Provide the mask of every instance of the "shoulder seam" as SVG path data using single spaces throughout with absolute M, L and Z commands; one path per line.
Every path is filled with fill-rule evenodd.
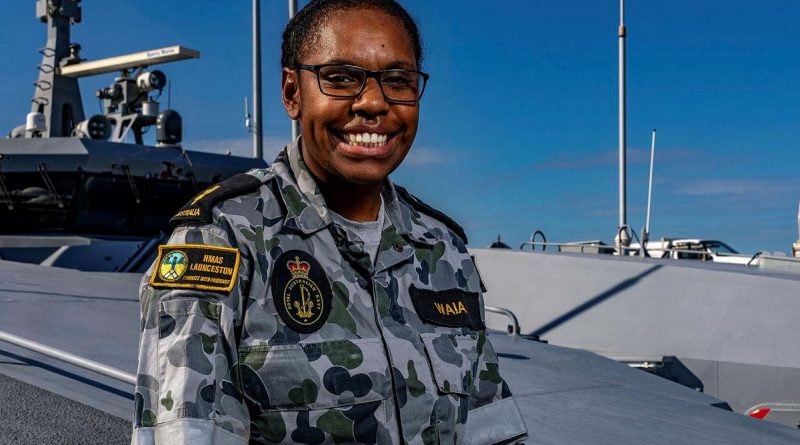
M 451 218 L 442 212 L 428 205 L 406 190 L 404 187 L 394 184 L 395 189 L 398 195 L 414 209 L 435 219 L 442 223 L 463 241 L 465 245 L 469 243 L 464 229 L 456 222 Z

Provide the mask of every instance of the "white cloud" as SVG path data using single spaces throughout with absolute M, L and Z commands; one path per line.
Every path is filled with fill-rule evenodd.
M 705 180 L 690 181 L 679 187 L 676 191 L 680 194 L 694 196 L 745 195 L 774 195 L 791 192 L 800 192 L 800 181 L 796 180 L 778 179 L 707 179 Z
M 444 163 L 447 161 L 448 157 L 444 151 L 440 150 L 423 147 L 420 148 L 412 147 L 405 159 L 404 164 L 410 167 L 421 167 Z
M 619 159 L 618 148 L 591 153 L 587 153 L 575 150 L 561 150 L 555 155 L 543 161 L 535 163 L 534 167 L 541 170 L 571 170 L 610 167 L 618 165 Z M 659 151 L 657 147 L 655 155 L 656 167 L 661 163 L 670 163 L 691 161 L 697 158 L 700 152 L 690 149 L 667 149 Z M 650 149 L 628 148 L 627 153 L 627 165 L 634 165 L 647 164 L 650 160 Z

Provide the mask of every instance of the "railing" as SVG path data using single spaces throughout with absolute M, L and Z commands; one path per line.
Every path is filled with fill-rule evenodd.
M 0 331 L 0 340 L 15 345 L 74 365 L 94 372 L 132 385 L 136 385 L 136 376 L 113 367 L 97 362 L 36 342 L 8 333 Z
M 638 246 L 612 246 L 601 244 L 600 240 L 592 240 L 562 243 L 558 242 L 547 242 L 543 232 L 538 230 L 532 233 L 530 241 L 524 242 L 520 245 L 520 250 L 524 250 L 527 245 L 534 252 L 539 245 L 544 252 L 548 247 L 556 247 L 561 252 L 604 254 L 617 254 L 621 251 L 624 256 L 637 256 L 653 257 L 652 253 L 662 252 L 660 259 L 664 257 L 663 253 L 683 255 L 687 258 L 673 258 L 676 259 L 694 259 L 704 261 L 712 261 L 716 258 L 729 258 L 738 257 L 747 258 L 747 255 L 743 255 L 728 253 L 716 253 L 705 250 L 695 250 L 683 248 L 663 247 L 642 247 L 640 242 Z M 755 260 L 762 256 L 764 252 L 759 252 L 750 257 L 746 265 L 751 266 Z M 541 237 L 542 241 L 536 241 L 537 237 Z M 672 258 L 672 254 L 666 257 Z
M 511 320 L 511 324 L 508 326 L 512 329 L 509 333 L 516 337 L 520 335 L 520 328 L 519 323 L 517 318 L 513 312 L 507 309 L 498 307 L 489 306 L 485 306 L 485 310 L 490 312 L 499 314 L 507 316 Z
M 772 411 L 777 412 L 800 412 L 800 404 L 796 403 L 778 403 L 768 402 L 766 403 L 760 403 L 753 406 L 745 410 L 744 413 L 748 415 L 752 416 L 754 412 L 764 409 L 768 410 L 768 412 Z M 797 427 L 800 428 L 800 425 Z
M 580 253 L 588 253 L 587 251 L 594 253 L 612 253 L 616 252 L 616 248 L 612 246 L 593 244 L 596 241 L 559 243 L 557 242 L 543 242 L 529 241 L 521 244 L 520 249 L 523 250 L 526 246 L 530 246 L 534 251 L 537 246 L 541 246 L 544 252 L 548 246 L 558 247 L 560 251 L 565 251 L 561 248 L 568 248 L 568 250 Z

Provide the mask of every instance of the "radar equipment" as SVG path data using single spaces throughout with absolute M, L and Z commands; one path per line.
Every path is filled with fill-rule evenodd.
M 177 112 L 168 109 L 158 114 L 156 121 L 156 139 L 159 145 L 162 146 L 173 145 L 171 146 L 179 145 L 182 140 L 182 118 Z
M 109 121 L 104 115 L 95 115 L 90 118 L 79 123 L 75 128 L 74 135 L 81 138 L 97 140 L 106 140 L 110 137 L 112 129 Z
M 60 75 L 71 78 L 78 78 L 109 73 L 131 69 L 151 66 L 155 65 L 200 57 L 200 53 L 192 49 L 177 45 L 162 48 L 87 62 L 67 66 L 60 69 Z
M 185 201 L 211 185 L 241 172 L 266 166 L 263 160 L 188 150 L 182 148 L 182 119 L 174 109 L 161 109 L 158 98 L 172 87 L 163 71 L 154 69 L 155 65 L 200 57 L 198 51 L 177 45 L 87 62 L 81 56 L 81 45 L 70 41 L 71 26 L 81 21 L 81 0 L 36 0 L 36 16 L 47 28 L 47 45 L 39 51 L 44 57 L 39 65 L 32 102 L 23 121 L 0 141 L 0 235 L 21 234 L 34 237 L 38 234 L 81 233 L 95 236 L 154 237 L 170 229 L 168 221 Z M 103 110 L 94 116 L 85 116 L 78 79 L 112 72 L 116 77 L 110 84 L 96 92 Z M 151 126 L 154 140 L 145 144 L 143 138 Z M 94 256 L 76 255 L 91 262 Z
M 37 17 L 48 25 L 48 44 L 39 51 L 43 57 L 35 87 L 31 111 L 28 115 L 25 124 L 14 129 L 9 134 L 10 138 L 34 138 L 75 137 L 98 140 L 109 139 L 114 142 L 124 142 L 133 133 L 135 144 L 143 144 L 143 135 L 146 128 L 155 124 L 159 115 L 159 104 L 156 100 L 167 84 L 167 76 L 160 70 L 147 70 L 154 65 L 200 57 L 199 51 L 177 45 L 92 61 L 86 61 L 80 57 L 81 45 L 70 41 L 70 24 L 81 22 L 81 0 L 37 0 Z M 104 116 L 94 116 L 90 119 L 85 118 L 78 82 L 80 78 L 114 72 L 120 73 L 112 85 L 97 91 L 97 97 L 103 100 Z M 176 112 L 171 110 L 169 140 L 174 142 L 159 141 L 159 145 L 175 145 L 180 141 L 179 120 L 175 120 Z
M 145 71 L 141 68 L 133 75 L 125 69 L 121 76 L 116 78 L 113 84 L 108 87 L 97 91 L 96 96 L 103 100 L 104 113 L 108 119 L 115 127 L 111 140 L 115 142 L 124 142 L 132 130 L 136 144 L 143 144 L 143 129 L 156 123 L 159 112 L 159 104 L 156 100 L 167 83 L 166 75 L 160 71 Z M 149 93 L 154 91 L 158 93 L 156 97 L 150 97 Z

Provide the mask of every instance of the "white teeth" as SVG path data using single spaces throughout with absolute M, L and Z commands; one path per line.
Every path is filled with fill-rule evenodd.
M 349 144 L 354 145 L 359 145 L 369 147 L 373 147 L 386 144 L 388 140 L 388 135 L 383 134 L 371 133 L 361 133 L 359 134 L 345 134 L 346 138 Z

